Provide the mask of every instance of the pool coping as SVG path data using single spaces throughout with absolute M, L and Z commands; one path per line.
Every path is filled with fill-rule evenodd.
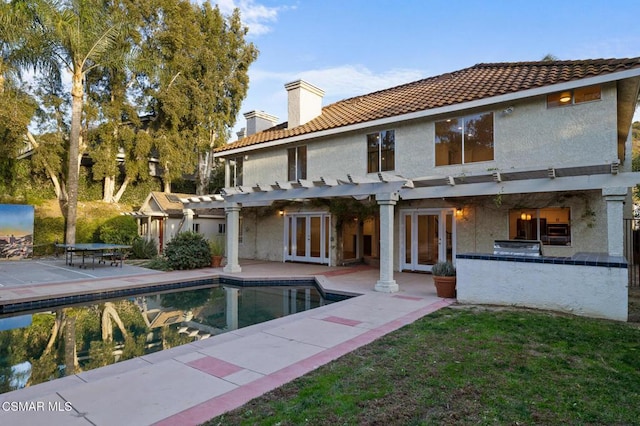
M 317 276 L 296 276 L 263 278 L 249 277 L 239 277 L 223 273 L 215 273 L 208 276 L 190 279 L 172 280 L 167 280 L 152 284 L 147 283 L 131 284 L 124 284 L 119 287 L 93 289 L 87 288 L 78 288 L 73 291 L 60 292 L 54 295 L 50 294 L 33 295 L 27 294 L 18 295 L 11 299 L 3 299 L 0 295 L 0 315 L 10 314 L 29 313 L 44 309 L 81 305 L 89 303 L 105 301 L 140 295 L 160 293 L 172 290 L 193 290 L 217 284 L 242 287 L 273 286 L 292 286 L 311 285 L 315 286 L 324 298 L 334 301 L 342 300 L 360 295 L 359 293 L 336 290 L 327 290 L 322 284 L 322 280 Z
M 43 294 L 64 294 L 92 291 L 118 286 L 143 287 L 149 282 L 189 281 L 220 275 L 227 275 L 249 282 L 263 279 L 290 278 L 315 279 L 320 287 L 330 292 L 342 291 L 362 295 L 339 303 L 334 303 L 262 323 L 242 328 L 184 345 L 0 395 L 0 401 L 37 401 L 70 403 L 73 409 L 69 412 L 0 412 L 0 424 L 56 425 L 86 424 L 103 425 L 118 424 L 197 425 L 221 413 L 240 406 L 257 396 L 300 376 L 431 312 L 454 303 L 454 299 L 437 298 L 430 275 L 396 273 L 400 289 L 398 293 L 380 293 L 373 290 L 378 274 L 377 268 L 340 268 L 309 265 L 285 265 L 265 262 L 244 267 L 241 274 L 225 274 L 220 270 L 183 271 L 133 276 L 121 276 L 110 279 L 29 286 L 35 293 L 25 294 L 6 288 L 0 289 L 4 301 L 20 299 L 41 298 Z M 221 378 L 206 367 L 222 361 L 224 365 L 240 366 L 243 370 Z M 283 270 L 292 272 L 283 277 Z

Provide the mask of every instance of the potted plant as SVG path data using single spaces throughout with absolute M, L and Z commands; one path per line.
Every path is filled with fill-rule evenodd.
M 224 253 L 225 247 L 224 241 L 222 237 L 213 237 L 209 242 L 209 246 L 211 254 L 211 267 L 220 267 L 221 265 Z
M 450 262 L 440 261 L 433 265 L 431 270 L 438 297 L 449 298 L 456 298 L 456 273 L 455 266 Z

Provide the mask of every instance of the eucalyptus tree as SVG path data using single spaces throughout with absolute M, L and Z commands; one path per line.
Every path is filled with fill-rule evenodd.
M 19 87 L 15 85 L 13 80 L 3 80 L 0 92 L 0 193 L 12 193 L 15 189 L 15 178 L 17 158 L 19 157 L 21 150 L 25 145 L 25 131 L 31 120 L 36 108 L 35 100 Z
M 217 6 L 213 7 L 207 2 L 197 6 L 185 0 L 165 0 L 159 16 L 161 21 L 154 36 L 147 39 L 146 53 L 155 64 L 162 64 L 149 73 L 151 108 L 156 118 L 153 124 L 155 149 L 163 171 L 164 189 L 169 193 L 171 181 L 186 174 L 196 174 L 199 193 L 204 193 L 208 186 L 213 164 L 213 149 L 225 143 L 248 88 L 248 68 L 257 57 L 257 48 L 245 40 L 247 28 L 243 26 L 237 9 L 228 17 L 223 16 Z
M 12 14 L 13 9 L 10 4 L 0 1 L 0 142 L 0 186 L 3 193 L 12 192 L 15 182 L 14 176 L 16 159 L 24 145 L 25 130 L 30 122 L 35 111 L 36 106 L 35 101 L 21 86 L 17 69 L 12 67 L 9 56 L 15 43 L 19 41 L 18 33 L 28 20 L 24 8 L 19 8 Z
M 145 119 L 138 116 L 143 109 L 135 104 L 135 93 L 139 85 L 137 81 L 138 68 L 137 58 L 146 22 L 152 22 L 155 12 L 154 0 L 137 1 L 133 0 L 122 0 L 111 4 L 111 15 L 124 24 L 126 31 L 120 31 L 103 63 L 87 76 L 88 99 L 95 114 L 96 128 L 88 134 L 90 155 L 93 161 L 92 172 L 94 180 L 103 180 L 103 202 L 118 202 L 129 184 L 139 179 L 148 178 L 148 160 L 151 148 L 151 141 L 146 128 Z M 123 174 L 120 186 L 116 193 L 116 185 Z
M 39 0 L 23 1 L 17 0 L 10 3 L 4 12 L 25 19 L 26 24 L 17 34 L 7 57 L 8 61 L 23 69 L 33 68 L 54 81 L 61 81 L 65 72 L 70 76 L 71 113 L 67 154 L 68 162 L 67 171 L 67 200 L 61 200 L 63 214 L 66 219 L 65 241 L 71 244 L 75 242 L 80 158 L 85 147 L 82 135 L 85 88 L 84 84 L 87 73 L 99 65 L 114 42 L 118 33 L 120 24 L 114 21 L 106 2 L 91 0 Z

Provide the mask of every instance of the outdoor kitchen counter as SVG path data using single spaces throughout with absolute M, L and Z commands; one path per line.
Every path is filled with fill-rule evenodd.
M 574 265 L 597 266 L 604 267 L 627 268 L 628 263 L 624 256 L 610 256 L 605 253 L 579 252 L 570 257 L 542 256 L 526 256 L 506 255 L 483 253 L 465 253 L 456 255 L 456 259 L 470 259 L 489 260 L 513 262 L 540 263 Z

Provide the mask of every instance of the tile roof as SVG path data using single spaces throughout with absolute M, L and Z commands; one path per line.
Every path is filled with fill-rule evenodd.
M 161 211 L 160 213 L 165 213 L 171 216 L 176 216 L 180 217 L 183 215 L 184 205 L 180 200 L 180 198 L 187 198 L 194 197 L 196 194 L 174 193 L 166 193 L 159 191 L 152 191 L 149 196 L 156 201 Z M 199 216 L 205 215 L 224 216 L 224 210 L 222 209 L 210 208 L 212 209 L 198 209 L 195 214 Z M 152 213 L 151 208 L 149 207 L 143 211 L 141 208 L 140 213 Z
M 303 125 L 290 129 L 286 129 L 285 123 L 249 136 L 217 149 L 216 153 L 229 150 L 340 127 L 414 112 L 447 106 L 551 85 L 591 77 L 598 76 L 640 67 L 640 57 L 635 58 L 524 62 L 506 63 L 481 63 L 465 69 L 432 77 L 372 93 L 339 101 L 324 107 L 321 115 Z

